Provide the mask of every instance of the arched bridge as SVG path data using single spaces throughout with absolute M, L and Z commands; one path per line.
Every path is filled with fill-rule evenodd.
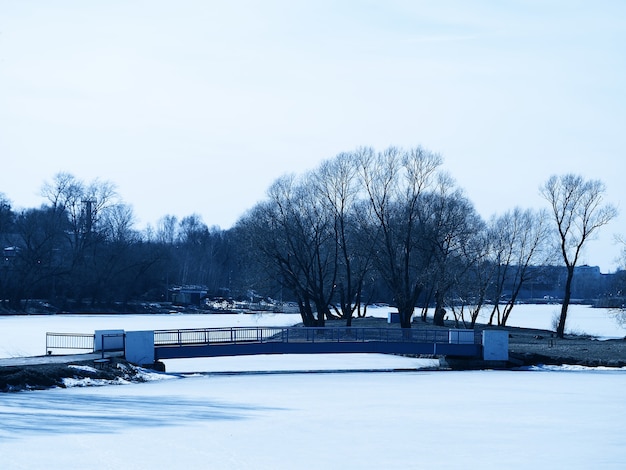
M 105 352 L 122 352 L 128 361 L 138 364 L 151 364 L 164 359 L 270 354 L 360 353 L 423 355 L 479 358 L 488 361 L 508 361 L 508 332 L 504 330 L 484 330 L 478 334 L 474 330 L 444 329 L 414 329 L 359 327 L 235 327 L 229 328 L 180 329 L 139 331 L 107 330 L 96 331 L 93 335 L 82 334 L 46 333 L 46 350 L 49 355 L 53 350 L 86 349 L 101 352 L 103 361 Z
M 265 354 L 355 353 L 373 353 L 479 357 L 482 351 L 481 336 L 475 334 L 473 330 L 452 330 L 350 327 L 335 328 L 297 327 L 238 327 L 232 328 L 183 329 L 175 330 L 154 330 L 154 361 L 165 359 Z

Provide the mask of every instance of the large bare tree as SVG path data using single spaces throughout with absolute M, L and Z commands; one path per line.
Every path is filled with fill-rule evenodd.
M 567 275 L 562 306 L 556 333 L 558 337 L 563 338 L 568 309 L 571 298 L 571 289 L 575 268 L 580 258 L 581 252 L 586 242 L 596 235 L 597 230 L 611 221 L 617 214 L 617 210 L 612 204 L 604 203 L 605 186 L 600 180 L 585 180 L 582 176 L 571 174 L 567 174 L 559 176 L 553 175 L 540 188 L 541 195 L 549 202 L 556 226 L 560 251 L 567 269 Z
M 313 175 L 311 179 L 314 191 L 328 215 L 334 236 L 335 251 L 337 258 L 337 269 L 334 290 L 339 302 L 340 313 L 347 326 L 351 326 L 352 318 L 355 311 L 360 312 L 362 299 L 364 280 L 370 266 L 371 250 L 367 243 L 368 237 L 363 236 L 359 229 L 358 218 L 358 199 L 361 189 L 358 178 L 355 154 L 343 153 L 333 159 L 325 161 Z
M 424 287 L 424 278 L 430 258 L 428 248 L 423 245 L 424 241 L 423 224 L 424 197 L 436 182 L 437 171 L 442 162 L 441 156 L 419 147 L 408 150 L 392 147 L 380 153 L 368 148 L 361 149 L 356 153 L 359 164 L 359 172 L 367 203 L 364 209 L 369 223 L 368 232 L 374 241 L 373 258 L 377 268 L 394 296 L 394 302 L 398 309 L 401 326 L 405 328 L 411 328 L 411 319 L 418 299 Z
M 268 200 L 259 204 L 238 222 L 238 230 L 263 257 L 270 262 L 278 273 L 280 283 L 294 295 L 298 303 L 303 322 L 307 326 L 324 326 L 325 318 L 331 315 L 329 305 L 333 295 L 337 272 L 338 261 L 337 248 L 332 213 L 326 208 L 312 179 L 312 173 L 300 178 L 290 175 L 279 178 L 268 190 Z

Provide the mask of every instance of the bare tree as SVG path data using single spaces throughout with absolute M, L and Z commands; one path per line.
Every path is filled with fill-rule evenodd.
M 419 217 L 421 221 L 424 247 L 427 251 L 430 280 L 434 294 L 435 304 L 434 324 L 443 326 L 445 314 L 446 299 L 452 287 L 460 282 L 472 265 L 478 262 L 480 258 L 480 252 L 474 249 L 475 239 L 482 232 L 484 224 L 471 203 L 456 186 L 452 178 L 446 174 L 440 174 L 437 180 L 435 190 L 425 195 Z M 448 298 L 450 306 L 452 301 Z
M 115 185 L 107 181 L 101 181 L 97 179 L 87 185 L 69 173 L 62 172 L 55 175 L 52 182 L 44 183 L 41 193 L 50 203 L 52 209 L 61 216 L 66 218 L 71 228 L 71 236 L 70 241 L 76 254 L 80 254 L 85 247 L 91 240 L 94 233 L 98 230 L 103 211 L 108 207 L 118 203 Z
M 553 261 L 548 214 L 544 211 L 523 210 L 518 207 L 499 217 L 494 217 L 491 222 L 491 230 L 493 247 L 492 258 L 495 268 L 493 299 L 493 308 L 489 322 L 491 325 L 496 314 L 498 325 L 505 326 L 523 286 L 533 278 L 540 271 L 529 269 L 533 266 L 541 266 L 549 264 Z M 510 291 L 510 295 L 504 296 L 505 287 Z
M 298 303 L 303 322 L 307 326 L 324 326 L 325 318 L 331 315 L 329 304 L 333 295 L 337 272 L 338 258 L 332 214 L 327 211 L 309 173 L 302 178 L 286 176 L 280 178 L 268 189 L 268 200 L 259 204 L 238 222 L 238 229 L 266 260 L 270 260 L 276 271 L 283 286 L 293 293 Z
M 289 254 L 304 283 L 307 301 L 312 301 L 317 312 L 317 326 L 324 326 L 326 317 L 333 317 L 329 307 L 335 290 L 338 267 L 338 249 L 333 215 L 323 203 L 324 201 L 314 183 L 315 177 L 311 174 L 307 174 L 301 179 L 297 181 L 291 192 L 292 200 L 285 198 L 281 200 L 273 199 L 280 209 L 281 222 L 284 232 L 288 238 Z M 280 196 L 270 191 L 270 195 Z M 288 195 L 283 192 L 283 196 Z
M 105 213 L 120 202 L 113 183 L 97 179 L 87 184 L 68 173 L 62 172 L 56 175 L 51 182 L 44 183 L 41 193 L 48 201 L 53 215 L 58 218 L 58 225 L 63 225 L 62 232 L 66 238 L 68 246 L 62 252 L 69 265 L 70 278 L 64 287 L 79 304 L 86 297 L 90 297 L 92 304 L 96 301 L 92 293 L 102 291 L 98 277 L 99 267 L 98 263 L 101 250 L 105 249 L 108 229 Z
M 411 319 L 419 296 L 424 288 L 423 275 L 426 270 L 429 258 L 427 251 L 421 244 L 424 240 L 420 233 L 421 225 L 420 212 L 423 208 L 423 198 L 428 189 L 432 186 L 436 171 L 442 162 L 441 157 L 420 147 L 406 151 L 392 147 L 378 154 L 371 148 L 360 149 L 357 153 L 360 177 L 368 202 L 364 216 L 368 222 L 367 232 L 372 237 L 374 249 L 373 254 L 375 264 L 394 296 L 394 302 L 398 309 L 401 326 L 405 328 L 411 328 Z
M 474 328 L 482 309 L 488 301 L 487 296 L 495 270 L 493 263 L 489 261 L 490 242 L 487 229 L 483 229 L 473 237 L 467 250 L 467 260 L 464 265 L 468 269 L 463 269 L 452 288 L 452 294 L 455 298 L 455 302 L 451 306 L 456 322 L 462 321 L 464 327 L 468 327 L 465 318 L 465 313 L 467 309 L 470 319 L 469 328 Z
M 8 298 L 8 287 L 13 277 L 10 271 L 11 267 L 11 256 L 5 256 L 15 252 L 14 240 L 12 240 L 11 233 L 14 229 L 15 215 L 12 210 L 10 202 L 3 193 L 0 193 L 0 247 L 7 250 L 5 255 L 3 264 L 0 268 L 0 304 L 3 306 Z
M 176 239 L 178 220 L 176 216 L 171 215 L 167 215 L 160 218 L 157 225 L 156 234 L 156 241 L 163 244 L 174 245 Z
M 364 280 L 370 266 L 371 252 L 363 242 L 367 238 L 361 236 L 358 227 L 356 210 L 360 188 L 358 184 L 356 160 L 352 154 L 342 153 L 334 159 L 324 162 L 313 175 L 312 182 L 324 208 L 331 218 L 335 240 L 337 259 L 337 272 L 334 290 L 339 298 L 339 306 L 342 318 L 346 320 L 347 327 L 351 325 L 352 318 L 355 311 L 360 311 L 362 298 Z
M 14 216 L 11 206 L 10 202 L 3 193 L 0 193 L 0 236 L 6 235 L 10 227 L 13 222 Z
M 36 295 L 54 297 L 55 283 L 68 273 L 68 268 L 61 255 L 64 242 L 64 226 L 59 224 L 59 219 L 51 208 L 43 207 L 39 209 L 31 209 L 22 211 L 17 215 L 14 226 L 14 241 L 17 245 L 7 267 L 10 269 L 10 282 L 9 302 L 13 309 L 21 309 L 21 300 L 31 298 Z
M 133 228 L 136 220 L 132 207 L 126 204 L 121 203 L 107 207 L 103 212 L 101 222 L 103 231 L 107 240 L 116 243 L 128 243 L 133 241 L 139 239 L 139 234 Z
M 613 205 L 603 203 L 605 188 L 604 184 L 598 180 L 585 180 L 580 175 L 567 174 L 560 176 L 553 175 L 540 189 L 541 194 L 550 204 L 557 230 L 561 254 L 567 269 L 567 274 L 563 302 L 556 333 L 558 337 L 563 338 L 568 309 L 571 298 L 571 291 L 573 275 L 583 247 L 588 240 L 595 235 L 597 230 L 611 221 L 617 214 L 617 210 Z

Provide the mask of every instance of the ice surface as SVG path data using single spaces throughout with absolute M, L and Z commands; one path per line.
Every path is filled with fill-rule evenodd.
M 215 315 L 211 314 L 195 315 L 174 314 L 170 315 L 99 315 L 42 315 L 20 316 L 0 316 L 0 357 L 36 356 L 46 354 L 46 332 L 69 333 L 82 333 L 93 334 L 95 330 L 122 329 L 126 331 L 135 331 L 161 329 L 172 329 L 249 326 L 289 326 L 300 322 L 300 316 L 292 314 L 263 314 Z
M 273 375 L 203 376 L 143 384 L 6 394 L 0 402 L 0 467 L 16 469 L 132 468 L 137 470 L 210 468 L 215 469 L 382 469 L 439 468 L 524 469 L 528 468 L 621 469 L 626 458 L 623 437 L 626 433 L 626 401 L 623 397 L 626 381 L 625 372 L 496 372 L 315 373 Z

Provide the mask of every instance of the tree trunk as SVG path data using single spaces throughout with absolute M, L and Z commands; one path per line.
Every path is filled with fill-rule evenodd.
M 298 302 L 299 309 L 304 326 L 315 326 L 316 320 L 314 316 L 311 308 L 308 299 L 303 299 L 298 296 L 297 300 Z
M 571 291 L 572 281 L 574 273 L 574 265 L 570 266 L 567 266 L 567 277 L 565 287 L 564 297 L 556 333 L 558 338 L 563 338 L 564 336 L 565 326 L 568 309 L 571 298 Z
M 429 292 L 424 304 L 424 306 L 421 313 L 421 321 L 426 322 L 427 320 L 428 308 L 430 304 L 432 297 L 432 293 L 433 295 L 432 288 L 430 292 Z
M 433 321 L 434 325 L 439 326 L 445 326 L 444 322 L 446 311 L 443 307 L 443 299 L 441 295 L 437 292 L 435 295 L 436 301 L 435 311 Z
M 317 317 L 317 319 L 316 326 L 320 327 L 324 327 L 325 325 L 325 320 L 327 313 L 329 313 L 328 307 L 316 301 Z
M 435 312 L 434 315 L 433 320 L 433 324 L 436 326 L 445 326 L 444 319 L 445 319 L 446 311 L 445 309 L 438 307 Z
M 409 306 L 403 305 L 405 306 L 398 305 L 398 310 L 400 321 L 401 328 L 411 328 L 411 320 L 413 312 L 413 308 Z

